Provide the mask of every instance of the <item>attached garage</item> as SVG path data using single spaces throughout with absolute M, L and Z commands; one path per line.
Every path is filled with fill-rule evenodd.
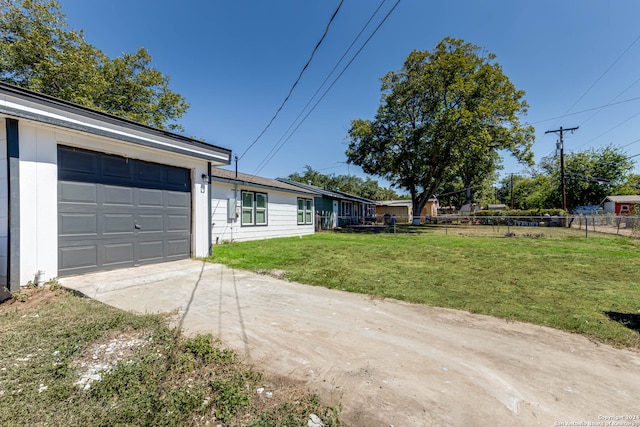
M 191 241 L 191 182 L 189 169 L 154 163 L 65 146 L 58 146 L 58 271 L 60 276 L 186 258 L 190 257 Z
M 180 135 L 156 129 L 0 82 L 0 139 L 4 148 L 0 151 L 0 284 L 13 291 L 37 278 L 45 280 L 56 277 L 208 255 L 211 245 L 211 187 L 209 172 L 214 166 L 230 165 L 231 151 Z

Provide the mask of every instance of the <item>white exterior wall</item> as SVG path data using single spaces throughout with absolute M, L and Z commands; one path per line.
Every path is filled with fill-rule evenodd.
M 118 141 L 103 137 L 76 132 L 19 119 L 20 167 L 20 285 L 26 285 L 29 280 L 33 281 L 39 269 L 45 272 L 44 279 L 48 280 L 58 275 L 57 186 L 58 177 L 57 166 L 57 144 L 77 147 L 190 169 L 192 182 L 192 256 L 205 257 L 208 253 L 208 186 L 202 182 L 201 174 L 207 174 L 207 161 Z M 7 220 L 6 149 L 5 160 L 0 159 L 0 187 L 4 189 L 4 198 L 0 188 L 0 239 L 6 239 Z M 0 276 L 6 273 L 6 255 L 1 252 L 7 248 L 6 242 L 0 249 L 0 268 L 4 258 L 4 270 L 0 270 Z M 5 219 L 2 219 L 2 206 L 4 206 Z M 2 138 L 6 139 L 6 131 L 2 131 Z M 2 168 L 4 168 L 4 185 L 2 179 Z M 2 121 L 2 128 L 6 127 Z
M 615 213 L 615 203 L 613 202 L 605 202 L 604 205 L 604 212 L 607 213 Z
M 0 153 L 0 286 L 7 285 L 8 242 L 8 175 L 7 156 L 6 122 L 4 119 L 0 121 Z
M 288 237 L 314 234 L 314 224 L 297 225 L 297 198 L 314 199 L 313 195 L 298 194 L 272 189 L 268 189 L 229 184 L 212 180 L 212 240 L 213 244 L 234 241 L 243 241 L 256 240 L 280 237 Z M 242 190 L 259 192 L 267 194 L 267 226 L 242 226 L 240 213 L 241 203 L 241 194 Z M 227 200 L 235 198 L 237 202 L 236 211 L 239 215 L 233 220 L 227 219 Z M 315 219 L 315 206 L 313 214 Z

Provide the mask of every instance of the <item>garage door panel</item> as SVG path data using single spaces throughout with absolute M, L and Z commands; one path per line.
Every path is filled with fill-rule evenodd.
M 134 244 L 131 242 L 126 242 L 124 243 L 108 243 L 103 246 L 104 255 L 103 253 L 104 260 L 103 265 L 106 266 L 113 266 L 119 264 L 128 265 L 134 258 Z
M 190 257 L 191 251 L 191 183 L 189 170 L 84 150 L 59 146 L 58 161 L 59 275 L 66 275 Z
M 125 214 L 114 214 L 108 213 L 103 215 L 103 223 L 104 225 L 103 234 L 107 235 L 110 234 L 124 234 L 133 235 L 135 230 L 134 217 L 133 213 Z
M 159 190 L 145 189 L 139 189 L 139 206 L 144 207 L 164 207 L 164 202 L 163 191 Z
M 179 189 L 184 187 L 183 191 L 188 191 L 188 188 L 184 188 L 190 181 L 190 173 L 187 169 L 175 168 L 168 168 L 167 173 L 167 182 L 171 188 Z
M 164 242 L 161 240 L 154 241 L 150 241 L 140 242 L 139 248 L 140 250 L 139 258 L 141 262 L 146 262 L 154 260 L 161 260 L 165 258 L 164 253 Z
M 190 193 L 179 192 L 171 191 L 167 191 L 167 207 L 174 208 L 179 208 L 183 209 L 190 206 Z
M 65 174 L 59 177 L 62 179 L 70 179 L 75 176 L 77 180 L 81 177 L 88 181 L 93 181 L 98 174 L 99 170 L 98 163 L 99 159 L 91 152 L 70 147 L 62 147 L 58 146 L 58 166 Z
M 164 221 L 165 223 L 164 215 L 160 214 L 138 214 L 139 233 L 162 232 L 164 231 Z
M 185 251 L 185 250 L 189 250 L 190 241 L 189 238 L 170 240 L 167 243 L 167 256 L 176 258 L 181 256 Z
M 96 204 L 98 200 L 97 193 L 97 189 L 94 184 L 75 182 L 63 182 L 59 190 L 59 199 L 61 202 L 74 203 L 81 203 Z
M 167 231 L 175 232 L 176 231 L 186 231 L 188 232 L 190 224 L 189 215 L 178 215 L 168 214 L 167 217 Z
M 104 202 L 103 200 L 104 205 L 108 206 L 113 205 L 134 207 L 134 189 L 126 187 L 119 186 L 103 185 Z
M 59 236 L 97 236 L 98 232 L 98 221 L 97 214 L 93 213 L 63 213 L 65 212 L 59 214 Z
M 98 267 L 98 246 L 94 244 L 92 245 L 86 245 L 71 247 L 65 247 L 59 248 L 59 260 L 60 268 L 68 271 L 91 269 Z
M 117 156 L 101 156 L 102 164 L 102 174 L 106 179 L 113 178 L 124 181 L 131 181 L 133 178 L 132 162 L 125 158 Z
M 162 166 L 154 163 L 139 162 L 137 165 L 138 169 L 138 173 L 137 176 L 138 180 L 145 183 L 158 184 L 162 183 L 163 179 L 163 170 Z

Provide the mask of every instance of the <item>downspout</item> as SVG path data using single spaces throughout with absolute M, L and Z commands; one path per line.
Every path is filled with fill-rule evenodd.
M 212 167 L 211 162 L 207 162 L 207 198 L 207 207 L 208 235 L 208 251 L 207 255 L 210 257 L 212 254 L 212 192 L 212 182 L 211 175 Z
M 20 165 L 19 146 L 19 121 L 11 118 L 6 118 L 7 161 L 8 202 L 7 259 L 7 287 L 9 291 L 14 292 L 20 290 L 20 184 L 19 169 Z

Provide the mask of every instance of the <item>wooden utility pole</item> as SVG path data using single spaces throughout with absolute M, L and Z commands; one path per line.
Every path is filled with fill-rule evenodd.
M 560 139 L 558 143 L 557 142 L 557 147 L 560 151 L 561 171 L 561 186 L 562 196 L 563 210 L 565 211 L 567 210 L 566 187 L 564 165 L 564 157 L 563 140 L 563 136 L 564 132 L 570 131 L 572 132 L 578 129 L 580 127 L 576 127 L 564 129 L 563 127 L 558 128 L 560 129 L 546 131 L 545 134 L 552 133 L 559 133 Z

